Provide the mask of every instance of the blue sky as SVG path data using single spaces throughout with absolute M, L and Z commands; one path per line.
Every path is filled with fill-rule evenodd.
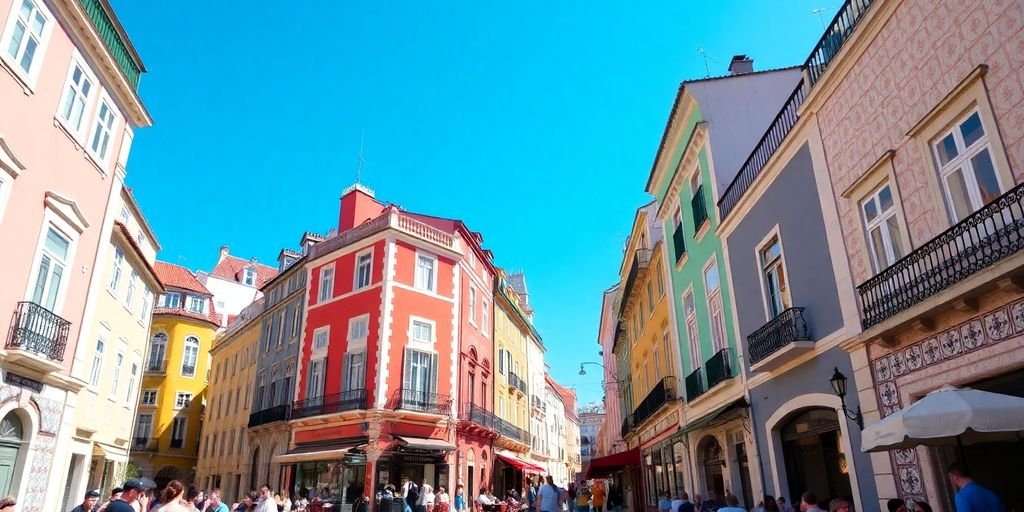
M 563 384 L 575 387 L 583 403 L 601 398 L 599 370 L 578 376 L 579 361 L 598 360 L 596 339 L 601 293 L 616 280 L 622 248 L 636 208 L 649 200 L 643 190 L 679 81 L 706 76 L 705 62 L 695 49 L 705 48 L 713 75 L 724 74 L 732 54 L 749 53 L 757 70 L 803 63 L 823 29 L 812 9 L 824 7 L 826 22 L 839 6 L 838 0 L 622 2 L 599 0 L 496 2 L 245 2 L 208 2 L 193 10 L 180 3 L 112 1 L 148 68 L 140 89 L 156 125 L 137 132 L 128 167 L 128 180 L 164 248 L 159 258 L 195 269 L 211 269 L 221 245 L 230 245 L 232 254 L 271 262 L 282 247 L 295 247 L 303 230 L 325 232 L 336 224 L 339 192 L 353 182 L 361 129 L 366 132 L 364 180 L 382 198 L 414 211 L 462 219 L 482 234 L 501 267 L 525 271 L 552 374 Z

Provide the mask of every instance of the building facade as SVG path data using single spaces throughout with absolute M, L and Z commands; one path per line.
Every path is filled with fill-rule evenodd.
M 221 246 L 217 263 L 210 272 L 197 272 L 197 278 L 215 296 L 215 307 L 222 317 L 223 327 L 225 327 L 244 309 L 262 296 L 260 290 L 265 284 L 276 276 L 278 269 L 258 262 L 253 258 L 248 260 L 231 255 L 228 246 Z
M 120 483 L 128 458 L 136 409 L 149 341 L 150 324 L 154 302 L 163 290 L 153 266 L 159 244 L 129 190 L 123 186 L 113 207 L 118 213 L 111 229 L 104 260 L 98 262 L 93 276 L 103 285 L 94 288 L 87 307 L 91 320 L 76 348 L 71 375 L 87 384 L 78 394 L 75 412 L 75 432 L 72 439 L 70 471 L 68 477 L 69 491 L 65 493 L 64 508 L 70 509 L 91 488 L 105 492 Z
M 131 461 L 146 475 L 151 475 L 160 488 L 171 480 L 194 481 L 204 414 L 207 408 L 206 391 L 210 368 L 209 352 L 221 322 L 220 314 L 216 312 L 212 294 L 198 280 L 193 273 L 184 267 L 157 261 L 154 268 L 165 290 L 154 307 L 150 342 L 132 443 Z
M 605 417 L 597 444 L 599 457 L 622 451 L 626 448 L 622 434 L 622 422 L 624 417 L 621 408 L 620 394 L 622 378 L 618 375 L 619 370 L 615 353 L 615 338 L 618 332 L 618 312 L 616 308 L 620 285 L 616 284 L 603 293 L 598 333 L 599 354 L 601 358 L 603 369 L 603 378 L 602 383 L 604 395 L 603 401 L 605 413 Z
M 257 373 L 258 351 L 264 302 L 261 298 L 239 312 L 228 328 L 217 335 L 210 350 L 210 381 L 206 391 L 207 405 L 201 436 L 195 482 L 203 489 L 221 489 L 226 500 L 239 499 L 246 491 L 259 487 L 251 485 L 250 447 L 251 443 L 247 430 L 251 410 L 250 392 Z
M 105 284 L 97 274 L 97 262 L 107 262 L 121 195 L 133 130 L 153 124 L 137 92 L 138 77 L 146 70 L 107 1 L 88 2 L 21 0 L 0 3 L 0 103 L 5 111 L 0 122 L 0 216 L 0 242 L 6 285 L 0 288 L 0 308 L 12 317 L 0 363 L 0 423 L 3 434 L 0 459 L 9 470 L 0 475 L 0 493 L 15 496 L 21 510 L 32 511 L 60 509 L 70 486 L 81 487 L 86 459 L 83 445 L 74 441 L 78 394 L 85 383 L 71 376 L 79 343 L 90 343 L 93 318 L 86 310 L 97 307 L 89 301 Z

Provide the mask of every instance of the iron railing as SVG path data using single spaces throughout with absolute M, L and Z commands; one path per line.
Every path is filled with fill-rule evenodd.
M 134 87 L 138 87 L 142 69 L 134 60 L 129 50 L 128 43 L 122 39 L 122 34 L 116 29 L 114 24 L 100 0 L 80 0 L 83 7 L 90 18 L 98 33 L 127 79 Z
M 864 330 L 913 306 L 1024 248 L 1024 183 L 1002 195 L 858 286 Z
M 691 208 L 694 225 L 694 237 L 696 237 L 697 233 L 704 223 L 708 221 L 708 214 L 703 186 L 704 185 L 699 185 L 691 200 Z
M 730 351 L 727 347 L 720 350 L 708 360 L 705 362 L 704 366 L 707 382 L 707 389 L 709 390 L 719 383 L 731 378 L 735 376 L 731 364 Z
M 632 288 L 640 272 L 647 269 L 650 263 L 651 253 L 651 249 L 636 249 L 633 259 L 623 290 L 622 300 L 620 301 L 619 316 L 623 315 L 631 301 Z
M 174 449 L 178 449 L 182 448 L 184 443 L 184 439 L 176 438 L 172 438 L 170 441 L 170 448 Z
M 251 413 L 248 422 L 248 427 L 250 428 L 278 421 L 287 421 L 291 416 L 292 407 L 283 404 Z
M 789 307 L 747 337 L 751 365 L 755 364 L 795 341 L 805 341 L 810 340 L 807 325 L 803 316 L 804 307 Z
M 520 391 L 525 394 L 527 392 L 527 388 L 526 384 L 523 379 L 513 372 L 509 371 L 509 382 L 510 386 Z
M 546 412 L 546 402 L 541 398 L 535 395 L 531 396 L 531 403 L 532 407 L 536 408 L 541 412 Z
M 22 301 L 17 303 L 12 326 L 6 346 L 9 349 L 18 349 L 39 354 L 53 361 L 62 362 L 69 334 L 71 323 L 41 305 L 28 301 Z
M 660 380 L 633 412 L 632 417 L 633 424 L 640 425 L 645 421 L 652 416 L 664 405 L 675 399 L 675 377 L 669 376 Z
M 451 408 L 451 400 L 448 396 L 430 392 L 413 389 L 402 388 L 396 390 L 392 400 L 394 409 L 409 410 L 436 414 L 449 415 Z
M 497 430 L 502 436 L 528 444 L 530 441 L 530 436 L 527 431 L 499 417 L 494 417 L 497 421 Z
M 686 397 L 688 401 L 691 401 L 703 394 L 706 390 L 703 379 L 702 370 L 701 368 L 697 368 L 685 378 Z
M 839 52 L 843 44 L 849 39 L 858 23 L 875 0 L 846 0 L 821 37 L 804 64 L 810 87 L 814 86 L 827 69 L 830 63 Z
M 196 368 L 195 366 L 182 366 L 181 369 L 181 375 L 184 376 L 195 376 Z
M 134 439 L 133 448 L 137 450 L 144 450 L 148 449 L 150 439 L 147 437 L 135 437 Z
M 166 373 L 166 360 L 150 360 L 147 364 L 146 372 L 154 373 Z
M 727 188 L 718 203 L 721 219 L 725 219 L 755 180 L 795 124 L 798 118 L 797 112 L 805 97 L 804 81 L 801 80 L 784 104 L 782 108 L 770 125 L 766 132 L 754 147 L 751 153 L 741 167 L 736 176 Z
M 367 409 L 367 392 L 364 388 L 335 394 L 295 401 L 291 408 L 291 419 L 295 419 L 327 414 L 332 414 L 347 411 Z
M 484 407 L 474 403 L 465 403 L 463 409 L 463 416 L 470 421 L 484 427 L 497 431 L 498 429 L 498 418 L 492 412 L 485 409 Z
M 620 432 L 620 437 L 624 438 L 631 432 L 633 428 L 632 422 L 630 416 L 626 416 L 623 420 L 621 425 Z

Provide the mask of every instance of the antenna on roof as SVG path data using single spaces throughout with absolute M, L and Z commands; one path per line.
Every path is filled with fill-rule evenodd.
M 711 58 L 707 54 L 706 50 L 703 48 L 697 48 L 697 53 L 701 54 L 703 58 L 706 71 L 705 79 L 711 76 L 709 62 L 710 61 L 718 62 Z
M 367 163 L 363 155 L 364 144 L 365 138 L 365 129 L 362 129 L 361 134 L 360 148 L 357 163 L 356 179 L 355 182 L 356 184 L 360 184 L 361 180 L 361 174 L 362 168 L 364 163 Z
M 826 11 L 828 9 L 824 8 L 822 8 L 818 7 L 820 8 L 815 8 L 811 10 L 811 13 L 817 15 L 821 24 L 823 29 L 825 29 L 826 25 L 822 16 L 822 13 Z

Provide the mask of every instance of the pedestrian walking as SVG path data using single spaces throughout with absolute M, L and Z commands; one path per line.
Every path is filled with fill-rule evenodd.
M 539 512 L 561 512 L 562 499 L 560 490 L 555 485 L 552 477 L 548 475 L 546 484 L 541 486 L 538 492 Z
M 165 486 L 160 495 L 160 510 L 163 512 L 189 512 L 189 508 L 185 506 L 182 502 L 185 492 L 185 488 L 181 481 L 176 480 L 172 480 Z
M 456 512 L 462 512 L 467 509 L 466 502 L 465 489 L 462 483 L 457 484 L 454 500 L 453 502 Z
M 606 492 L 602 484 L 598 481 L 593 484 L 591 492 L 594 512 L 604 512 L 604 508 L 606 500 Z
M 954 500 L 957 512 L 1006 512 L 1000 499 L 991 491 L 974 482 L 971 474 L 966 465 L 955 461 L 948 469 L 949 480 L 957 490 Z

